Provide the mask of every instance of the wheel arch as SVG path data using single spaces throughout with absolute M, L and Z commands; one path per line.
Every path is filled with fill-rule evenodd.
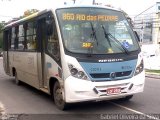
M 16 68 L 14 67 L 12 67 L 12 76 L 15 76 L 16 70 Z
M 55 86 L 56 81 L 59 82 L 59 80 L 57 78 L 53 77 L 52 76 L 49 80 L 49 92 L 52 97 L 53 95 L 53 89 L 52 91 L 54 84 Z

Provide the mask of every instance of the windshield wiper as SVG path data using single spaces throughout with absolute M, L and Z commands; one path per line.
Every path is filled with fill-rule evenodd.
M 120 45 L 123 50 L 126 54 L 130 54 L 129 53 L 128 49 L 123 46 L 120 41 L 117 40 L 111 33 L 107 32 L 106 31 L 103 25 L 101 25 L 105 35 L 105 37 L 107 40 L 111 48 L 111 45 L 109 37 L 109 35 L 112 39 L 113 40 L 118 44 Z
M 96 43 L 98 47 L 97 35 L 96 37 L 96 32 L 93 26 L 93 24 L 94 23 L 90 22 L 92 31 L 91 36 L 92 39 L 93 37 L 96 42 Z
M 103 25 L 101 25 L 102 28 L 104 32 L 105 38 L 106 38 L 108 42 L 110 47 L 112 47 L 111 44 L 110 40 L 107 33 L 106 32 L 106 31 Z
M 92 42 L 96 42 L 96 43 L 98 47 L 98 43 L 95 29 L 94 30 L 93 24 L 94 23 L 90 22 L 92 33 L 90 35 L 90 41 L 88 42 L 94 43 Z M 93 52 L 93 47 L 94 46 L 88 48 L 88 55 L 90 58 Z M 93 44 L 92 43 L 92 45 L 93 45 Z

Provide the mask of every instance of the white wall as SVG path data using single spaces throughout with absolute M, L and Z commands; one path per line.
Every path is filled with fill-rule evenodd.
M 144 61 L 144 65 L 145 69 L 149 69 L 160 70 L 160 45 L 156 44 L 150 44 L 148 45 L 142 45 L 141 49 L 143 54 Z

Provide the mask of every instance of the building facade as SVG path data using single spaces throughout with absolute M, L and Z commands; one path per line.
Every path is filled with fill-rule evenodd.
M 134 28 L 137 32 L 139 35 L 140 39 L 140 43 L 141 45 L 147 47 L 145 48 L 151 51 L 156 53 L 154 54 L 160 54 L 160 2 L 157 2 L 157 3 L 145 10 L 136 16 L 134 18 Z M 150 48 L 150 49 L 147 48 L 151 47 Z

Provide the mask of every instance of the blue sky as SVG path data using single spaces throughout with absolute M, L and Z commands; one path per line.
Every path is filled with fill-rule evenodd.
M 68 2 L 68 4 L 72 2 L 72 0 L 37 0 L 0 0 L 0 21 L 6 20 L 5 21 L 12 19 L 12 17 L 17 17 L 22 15 L 25 10 L 29 9 L 33 9 L 33 8 L 37 9 L 42 10 L 46 8 L 51 8 L 52 6 L 56 6 L 64 3 L 64 1 Z M 160 0 L 95 0 L 96 2 L 106 4 L 110 4 L 115 7 L 118 8 L 120 8 L 126 12 L 131 16 L 136 15 L 140 13 L 146 9 L 153 5 L 157 2 L 160 2 Z M 92 2 L 92 0 L 77 0 L 77 4 L 91 4 Z

